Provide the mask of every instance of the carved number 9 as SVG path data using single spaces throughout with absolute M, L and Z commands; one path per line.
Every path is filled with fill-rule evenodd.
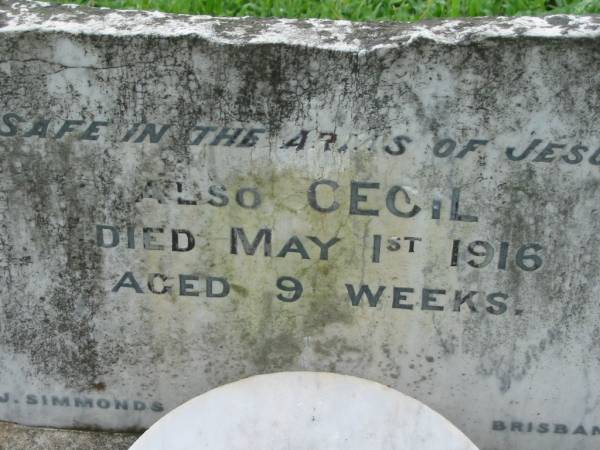
M 483 257 L 483 261 L 477 262 L 473 259 L 469 260 L 467 263 L 473 267 L 478 268 L 482 268 L 488 265 L 493 259 L 495 251 L 493 247 L 490 243 L 483 241 L 472 241 L 468 246 L 468 250 L 473 256 Z M 482 248 L 484 250 L 479 250 L 478 248 Z
M 282 276 L 277 279 L 277 288 L 287 293 L 292 293 L 288 296 L 281 294 L 276 295 L 278 299 L 284 302 L 293 302 L 299 299 L 303 292 L 303 287 L 300 281 L 295 278 L 287 276 Z

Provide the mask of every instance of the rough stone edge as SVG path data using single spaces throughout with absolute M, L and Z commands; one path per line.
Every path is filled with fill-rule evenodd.
M 356 52 L 407 46 L 417 41 L 426 40 L 442 44 L 458 45 L 485 40 L 522 37 L 554 39 L 596 39 L 600 37 L 600 15 L 551 15 L 536 17 L 505 17 L 428 21 L 412 23 L 384 22 L 360 22 L 321 20 L 230 18 L 168 14 L 159 12 L 119 10 L 18 0 L 0 0 L 0 33 L 31 32 L 59 32 L 72 34 L 128 36 L 157 36 L 168 37 L 191 36 L 219 44 L 245 45 L 250 44 L 282 44 L 348 52 Z
M 25 426 L 7 422 L 0 422 L 0 450 L 79 450 L 83 449 L 106 450 L 127 450 L 139 436 L 139 433 L 85 431 Z

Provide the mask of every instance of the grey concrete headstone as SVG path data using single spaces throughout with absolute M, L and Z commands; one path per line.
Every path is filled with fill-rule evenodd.
M 367 24 L 343 22 L 186 17 L 144 12 L 119 12 L 31 2 L 0 1 L 0 419 L 28 425 L 107 430 L 143 430 L 182 402 L 220 385 L 254 374 L 301 370 L 339 372 L 379 381 L 415 398 L 446 416 L 483 450 L 593 450 L 600 445 L 599 343 L 600 217 L 600 18 L 592 17 L 501 18 L 408 24 Z

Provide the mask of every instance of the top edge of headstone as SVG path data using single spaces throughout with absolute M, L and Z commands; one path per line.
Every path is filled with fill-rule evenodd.
M 214 17 L 202 15 L 182 15 L 148 11 L 118 10 L 32 1 L 0 0 L 0 32 L 59 32 L 72 34 L 130 36 L 159 36 L 166 37 L 193 36 L 217 43 L 238 45 L 259 44 L 278 44 L 295 45 L 339 51 L 366 51 L 405 46 L 424 40 L 443 44 L 460 45 L 492 39 L 508 39 L 520 37 L 554 39 L 598 39 L 600 35 L 600 15 L 560 15 L 474 18 L 443 20 L 432 20 L 409 23 L 393 22 L 354 22 L 342 20 L 261 18 L 245 17 Z

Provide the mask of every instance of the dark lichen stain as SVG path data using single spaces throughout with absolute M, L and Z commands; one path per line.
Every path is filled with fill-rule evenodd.
M 249 290 L 243 286 L 240 285 L 235 283 L 232 283 L 231 285 L 231 289 L 237 294 L 243 297 L 247 297 L 249 294 Z
M 295 363 L 298 355 L 302 349 L 300 344 L 296 338 L 288 333 L 283 332 L 276 335 L 265 338 L 255 350 L 256 350 L 252 357 L 252 361 L 262 373 L 276 370 L 282 367 L 289 367 Z
M 94 389 L 97 391 L 102 391 L 106 390 L 106 384 L 103 382 L 98 382 L 93 385 L 93 389 Z
M 564 26 L 568 26 L 571 22 L 571 18 L 567 16 L 559 15 L 555 15 L 557 16 L 553 16 L 545 17 L 546 22 L 547 22 L 552 25 L 564 27 Z
M 24 187 L 25 198 L 18 195 L 8 200 L 8 209 L 18 212 L 12 220 L 29 213 L 35 226 L 29 227 L 34 261 L 52 261 L 43 274 L 31 274 L 36 278 L 45 278 L 49 281 L 44 297 L 26 307 L 18 301 L 20 286 L 7 279 L 8 299 L 14 299 L 4 304 L 4 313 L 11 326 L 5 333 L 4 340 L 15 352 L 27 354 L 39 371 L 45 375 L 59 376 L 68 388 L 83 389 L 106 370 L 105 364 L 112 362 L 111 355 L 99 355 L 95 332 L 94 318 L 105 294 L 102 282 L 103 262 L 99 250 L 90 239 L 89 230 L 93 228 L 93 207 L 86 198 L 87 192 L 80 189 L 80 177 L 94 176 L 86 172 L 73 176 L 74 167 L 80 164 L 87 165 L 68 140 L 60 143 L 45 141 L 46 156 L 42 158 L 41 153 L 20 151 L 17 145 L 0 160 L 5 172 L 10 172 L 14 183 Z M 9 240 L 17 241 L 18 237 L 9 235 Z M 9 254 L 18 252 L 13 248 L 8 248 Z
M 312 335 L 322 330 L 327 326 L 331 324 L 339 323 L 351 325 L 353 321 L 353 315 L 347 303 L 342 299 L 329 298 L 317 296 L 310 304 L 303 321 L 303 331 L 305 335 Z

